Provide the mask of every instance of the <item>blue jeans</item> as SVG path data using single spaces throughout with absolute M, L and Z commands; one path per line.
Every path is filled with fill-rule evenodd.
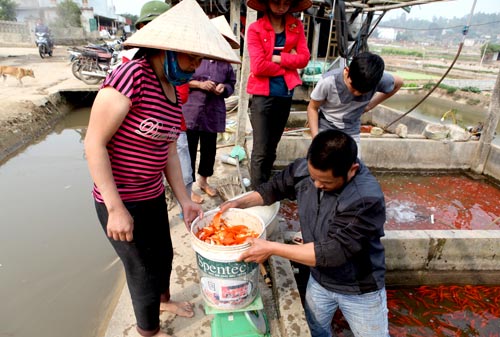
M 345 132 L 345 130 L 341 129 L 338 128 L 331 123 L 325 118 L 323 113 L 320 112 L 319 116 L 318 127 L 318 132 L 320 132 L 331 129 L 340 131 Z M 355 140 L 358 150 L 358 158 L 361 159 L 360 135 L 360 131 L 356 135 L 350 134 L 351 137 Z
M 192 188 L 193 181 L 192 172 L 191 162 L 188 144 L 187 136 L 185 131 L 181 131 L 177 140 L 177 150 L 181 167 L 182 174 L 184 183 L 186 187 L 189 196 L 190 196 Z
M 323 287 L 310 275 L 307 287 L 305 303 L 305 312 L 312 337 L 332 337 L 332 319 L 337 309 L 340 309 L 349 325 L 351 330 L 356 337 L 385 337 L 389 336 L 388 325 L 388 313 L 385 288 L 373 292 L 356 295 L 347 295 L 333 292 L 328 290 Z

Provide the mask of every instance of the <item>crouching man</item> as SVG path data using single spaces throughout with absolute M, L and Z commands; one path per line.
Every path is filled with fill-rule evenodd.
M 292 245 L 258 239 L 250 239 L 251 248 L 239 257 L 243 261 L 261 263 L 274 254 L 311 267 L 306 293 L 305 306 L 306 317 L 313 337 L 332 337 L 331 322 L 337 309 L 341 310 L 355 336 L 364 337 L 389 337 L 385 284 L 385 261 L 384 248 L 380 239 L 384 235 L 385 209 L 384 197 L 379 184 L 369 170 L 357 157 L 357 145 L 353 138 L 338 130 L 327 130 L 320 133 L 313 139 L 306 158 L 298 159 L 268 182 L 258 186 L 254 192 L 236 200 L 226 202 L 221 205 L 222 212 L 232 207 L 243 208 L 259 205 L 268 205 L 283 199 L 297 200 L 304 245 Z

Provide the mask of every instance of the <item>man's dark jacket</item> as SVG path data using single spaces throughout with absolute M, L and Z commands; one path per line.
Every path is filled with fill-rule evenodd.
M 325 288 L 335 292 L 346 294 L 359 294 L 375 291 L 385 286 L 385 261 L 384 248 L 380 240 L 384 233 L 383 226 L 386 220 L 384 196 L 378 182 L 362 162 L 355 176 L 340 190 L 329 192 L 322 192 L 316 188 L 308 172 L 306 159 L 298 159 L 268 182 L 255 189 L 263 197 L 265 205 L 269 205 L 283 199 L 297 200 L 299 216 L 304 243 L 315 242 L 316 267 L 311 267 L 311 275 Z

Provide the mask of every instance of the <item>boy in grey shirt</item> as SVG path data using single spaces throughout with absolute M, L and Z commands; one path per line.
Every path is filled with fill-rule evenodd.
M 380 56 L 367 52 L 363 52 L 353 58 L 349 66 L 342 69 L 336 69 L 324 74 L 323 78 L 318 82 L 311 94 L 311 98 L 307 110 L 308 121 L 311 131 L 312 137 L 316 136 L 320 130 L 335 129 L 343 131 L 354 138 L 359 148 L 360 138 L 360 118 L 363 113 L 368 111 L 396 93 L 404 83 L 400 77 L 384 72 L 384 62 Z

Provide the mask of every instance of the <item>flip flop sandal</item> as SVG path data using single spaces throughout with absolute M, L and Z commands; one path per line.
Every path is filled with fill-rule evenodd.
M 191 195 L 191 200 L 196 203 L 198 204 L 202 204 L 204 201 L 203 197 L 197 193 L 196 192 L 192 192 Z
M 212 188 L 212 187 L 208 185 L 203 187 L 200 186 L 200 190 L 201 190 L 207 194 L 207 195 L 211 197 L 215 197 L 217 194 L 217 193 L 216 189 Z

